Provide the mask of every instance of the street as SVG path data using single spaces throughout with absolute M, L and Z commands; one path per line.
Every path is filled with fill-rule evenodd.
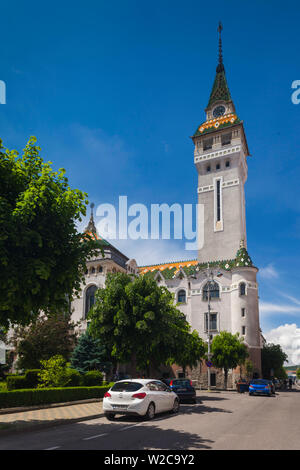
M 52 427 L 48 429 L 11 434 L 0 438 L 0 450 L 137 450 L 213 450 L 299 450 L 300 410 L 299 404 L 300 392 L 299 388 L 291 391 L 279 391 L 274 397 L 252 396 L 231 391 L 219 392 L 198 391 L 198 404 L 181 404 L 180 412 L 176 415 L 166 414 L 156 416 L 153 421 L 145 421 L 135 417 L 117 417 L 114 422 L 109 422 L 105 417 Z M 99 403 L 99 414 L 102 409 Z

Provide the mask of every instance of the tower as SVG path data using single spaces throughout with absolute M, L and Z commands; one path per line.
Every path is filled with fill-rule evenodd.
M 221 22 L 218 27 L 219 39 L 219 54 L 216 74 L 208 104 L 205 110 L 207 120 L 199 126 L 192 137 L 195 146 L 194 153 L 194 161 L 198 174 L 198 204 L 204 205 L 204 220 L 199 222 L 204 224 L 203 230 L 204 236 L 204 244 L 198 253 L 198 262 L 217 261 L 235 258 L 241 239 L 247 248 L 244 186 L 247 179 L 247 158 L 249 154 L 243 123 L 237 116 L 228 86 L 223 62 L 221 33 L 222 27 Z

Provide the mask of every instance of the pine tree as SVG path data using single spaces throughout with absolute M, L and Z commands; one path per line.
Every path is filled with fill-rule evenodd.
M 106 373 L 110 371 L 112 365 L 105 349 L 101 344 L 100 340 L 94 339 L 90 336 L 88 332 L 84 332 L 80 337 L 78 341 L 77 345 L 74 349 L 71 358 L 71 366 L 77 370 L 82 373 L 92 370 L 100 370 Z

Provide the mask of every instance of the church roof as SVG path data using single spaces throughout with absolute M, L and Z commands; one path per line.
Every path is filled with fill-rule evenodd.
M 230 271 L 234 268 L 239 267 L 254 267 L 253 263 L 246 249 L 242 240 L 238 252 L 237 250 L 236 258 L 229 260 L 225 260 L 202 263 L 199 263 L 197 259 L 192 260 L 168 262 L 164 263 L 139 267 L 139 274 L 154 277 L 159 271 L 165 279 L 173 279 L 181 269 L 188 277 L 196 274 L 200 271 L 206 269 L 208 267 L 218 267 L 226 271 Z
M 217 72 L 216 75 L 212 89 L 207 107 L 211 107 L 215 102 L 220 101 L 226 101 L 224 102 L 232 101 L 230 93 L 225 74 L 225 69 L 223 65 L 220 68 L 220 63 L 217 68 Z
M 193 136 L 194 137 L 206 134 L 217 130 L 237 124 L 241 123 L 242 121 L 238 118 L 236 114 L 232 113 L 221 116 L 222 117 L 212 119 L 208 121 L 206 121 L 199 126 Z

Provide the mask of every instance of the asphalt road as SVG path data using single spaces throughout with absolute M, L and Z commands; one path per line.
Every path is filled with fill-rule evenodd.
M 0 450 L 139 450 L 211 450 L 300 450 L 300 390 L 278 392 L 275 397 L 252 396 L 230 392 L 198 392 L 198 404 L 181 404 L 180 412 L 176 415 L 166 414 L 157 416 L 153 421 L 146 421 L 132 417 L 117 417 L 114 422 L 107 421 L 105 417 L 64 425 L 60 425 L 43 430 L 18 433 L 0 437 Z

